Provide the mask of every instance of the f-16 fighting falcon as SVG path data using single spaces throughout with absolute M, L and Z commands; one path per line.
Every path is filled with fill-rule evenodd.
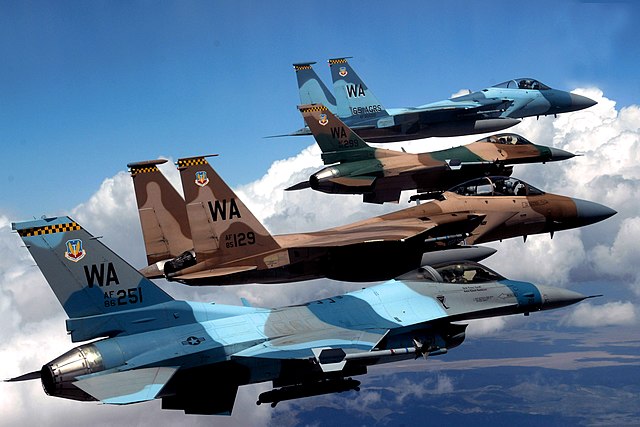
M 281 401 L 336 392 L 359 389 L 360 382 L 350 377 L 366 374 L 369 365 L 444 354 L 464 341 L 466 324 L 452 322 L 552 309 L 576 303 L 588 297 L 569 290 L 509 280 L 481 265 L 469 262 L 443 265 L 437 268 L 426 267 L 393 281 L 357 291 L 300 305 L 273 309 L 191 302 L 175 300 L 119 257 L 69 217 L 58 217 L 13 224 L 68 316 L 66 327 L 73 342 L 94 341 L 80 345 L 47 363 L 39 370 L 8 380 L 13 382 L 40 379 L 47 395 L 81 401 L 98 401 L 108 404 L 121 405 L 161 399 L 163 409 L 181 410 L 189 414 L 232 414 L 237 388 L 243 385 L 271 381 L 275 389 L 258 395 L 257 404 L 268 403 L 274 406 Z
M 370 89 L 355 72 L 345 58 L 329 59 L 333 84 L 333 97 L 312 68 L 313 62 L 294 64 L 302 104 L 324 104 L 365 140 L 379 143 L 410 140 L 431 137 L 457 136 L 500 131 L 520 123 L 520 118 L 552 115 L 584 109 L 597 104 L 590 98 L 552 88 L 534 79 L 522 78 L 511 80 L 468 94 L 415 107 L 386 109 Z M 306 127 L 289 135 L 306 135 L 311 132 Z
M 392 213 L 325 230 L 298 234 L 271 235 L 234 192 L 211 167 L 204 156 L 178 160 L 184 195 L 184 201 L 155 165 L 166 160 L 155 160 L 129 164 L 135 190 L 149 265 L 141 271 L 149 278 L 163 277 L 191 285 L 228 285 L 250 283 L 279 283 L 327 277 L 332 279 L 357 282 L 387 280 L 426 264 L 455 259 L 481 259 L 489 255 L 483 247 L 458 247 L 459 242 L 486 242 L 533 234 L 548 233 L 592 224 L 613 215 L 615 211 L 596 203 L 545 193 L 515 178 L 492 177 L 466 183 L 450 191 L 428 194 L 433 201 Z M 189 226 L 183 222 L 186 216 Z
M 321 150 L 324 164 L 329 166 L 313 174 L 308 180 L 286 189 L 297 190 L 310 187 L 315 190 L 336 194 L 363 194 L 364 202 L 379 203 L 399 201 L 401 191 L 416 189 L 420 192 L 443 190 L 476 177 L 486 175 L 511 175 L 513 164 L 532 163 L 565 160 L 575 156 L 571 153 L 559 149 L 533 144 L 521 136 L 513 134 L 503 134 L 490 136 L 468 145 L 429 153 L 416 154 L 371 147 L 351 129 L 322 105 L 302 105 L 299 109 Z

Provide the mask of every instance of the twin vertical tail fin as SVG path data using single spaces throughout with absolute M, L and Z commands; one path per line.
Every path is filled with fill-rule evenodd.
M 111 313 L 140 308 L 171 301 L 171 297 L 149 280 L 144 277 L 134 268 L 85 230 L 68 216 L 13 223 L 12 228 L 17 231 L 70 319 Z
M 184 199 L 159 170 L 157 164 L 164 164 L 167 160 L 151 160 L 141 162 L 131 163 L 127 165 L 132 176 L 148 262 L 149 266 L 174 258 L 194 249 Z
M 331 164 L 339 162 L 361 160 L 374 157 L 375 149 L 368 144 L 342 121 L 328 110 L 324 105 L 301 105 L 298 108 L 314 137 L 322 152 L 322 158 L 325 164 Z
M 346 58 L 336 58 L 328 60 L 331 72 L 333 83 L 333 88 L 336 99 L 337 107 L 337 115 L 344 119 L 354 118 L 360 121 L 367 120 L 373 123 L 378 119 L 389 116 L 389 115 L 377 98 L 352 68 Z
M 197 260 L 214 259 L 213 265 L 236 260 L 280 248 L 278 244 L 265 228 L 233 191 L 212 168 L 204 156 L 179 159 L 177 164 L 181 176 L 188 218 Z
M 331 112 L 336 113 L 336 99 L 316 73 L 312 66 L 316 62 L 309 62 L 305 63 L 299 63 L 293 64 L 296 74 L 301 104 L 324 104 Z

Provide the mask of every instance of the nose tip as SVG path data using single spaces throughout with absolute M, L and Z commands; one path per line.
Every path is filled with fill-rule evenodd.
M 571 101 L 572 111 L 575 111 L 585 109 L 597 104 L 597 102 L 589 98 L 584 96 L 571 93 L 570 95 Z
M 616 214 L 617 211 L 603 205 L 593 202 L 577 199 L 573 199 L 577 210 L 577 217 L 583 226 L 584 225 L 592 224 L 606 219 Z
M 589 297 L 577 292 L 566 289 L 547 286 L 537 285 L 537 286 L 542 298 L 542 305 L 541 309 L 544 310 L 553 309 L 563 307 L 577 303 Z
M 551 152 L 551 156 L 550 161 L 560 161 L 568 159 L 575 157 L 575 154 L 569 152 L 561 149 L 550 147 L 549 148 Z

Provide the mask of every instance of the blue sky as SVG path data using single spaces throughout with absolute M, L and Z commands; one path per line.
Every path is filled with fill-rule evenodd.
M 248 183 L 260 177 L 274 160 L 290 157 L 312 142 L 309 138 L 262 139 L 266 136 L 298 129 L 302 122 L 295 107 L 298 100 L 292 62 L 315 60 L 320 77 L 329 80 L 326 58 L 353 55 L 352 64 L 387 107 L 411 106 L 446 98 L 461 88 L 478 89 L 515 77 L 532 76 L 556 88 L 597 86 L 620 106 L 631 105 L 639 96 L 640 36 L 634 25 L 640 15 L 635 5 L 625 3 L 537 2 L 531 5 L 507 2 L 319 2 L 148 2 L 25 1 L 0 3 L 0 129 L 0 142 L 5 149 L 0 174 L 1 210 L 17 218 L 61 213 L 89 197 L 104 178 L 124 169 L 127 162 L 166 156 L 174 158 L 214 152 L 223 155 L 216 162 L 217 169 L 234 185 Z

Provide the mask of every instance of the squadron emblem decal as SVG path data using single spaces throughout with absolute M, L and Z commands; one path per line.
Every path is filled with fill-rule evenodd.
M 327 115 L 323 113 L 319 115 L 321 116 L 320 117 L 319 124 L 323 126 L 327 125 L 328 123 Z
M 201 187 L 202 187 L 206 186 L 209 182 L 206 171 L 199 171 L 195 173 L 195 184 Z
M 83 242 L 79 239 L 75 239 L 73 240 L 68 240 L 66 243 L 66 251 L 64 255 L 66 259 L 67 259 L 73 262 L 77 262 L 84 258 L 87 252 L 83 248 Z
M 346 67 L 340 67 L 339 70 L 339 75 L 343 77 L 347 76 L 348 72 L 347 73 Z

